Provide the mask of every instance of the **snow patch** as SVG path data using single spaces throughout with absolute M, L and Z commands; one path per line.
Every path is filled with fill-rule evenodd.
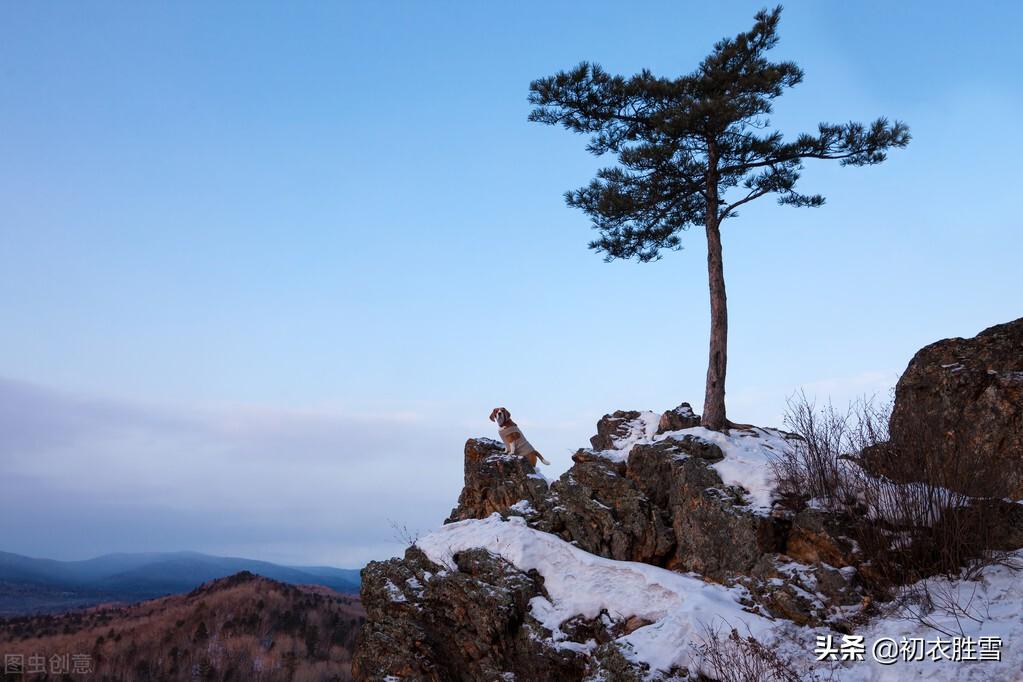
M 537 513 L 528 500 L 523 499 L 510 506 L 509 510 L 525 515 L 531 515 Z
M 791 448 L 791 444 L 785 433 L 774 429 L 754 427 L 749 429 L 731 429 L 721 433 L 700 426 L 655 436 L 656 441 L 690 435 L 715 444 L 721 449 L 724 459 L 709 465 L 716 470 L 725 484 L 742 486 L 749 494 L 750 507 L 755 511 L 766 512 L 771 509 L 775 496 L 775 484 L 770 462 Z
M 626 462 L 633 446 L 639 443 L 651 443 L 656 434 L 661 414 L 650 411 L 642 411 L 638 417 L 625 423 L 628 432 L 620 437 L 612 439 L 613 449 L 600 451 L 596 453 L 615 462 Z
M 394 583 L 387 579 L 385 586 L 389 599 L 393 602 L 400 603 L 408 601 L 403 593 Z
M 626 422 L 627 434 L 613 440 L 614 448 L 593 453 L 615 462 L 627 462 L 634 447 L 641 444 L 650 444 L 668 439 L 680 439 L 685 436 L 692 436 L 717 445 L 724 455 L 724 459 L 711 465 L 718 473 L 726 485 L 741 487 L 747 491 L 750 510 L 757 513 L 769 513 L 775 498 L 775 483 L 770 464 L 772 460 L 792 447 L 790 436 L 776 429 L 753 427 L 742 429 L 730 429 L 723 432 L 714 431 L 703 427 L 695 427 L 659 434 L 657 432 L 661 414 L 650 411 L 643 411 L 638 418 Z

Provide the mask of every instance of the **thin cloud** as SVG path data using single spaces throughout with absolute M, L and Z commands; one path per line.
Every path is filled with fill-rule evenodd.
M 461 485 L 461 432 L 436 428 L 418 415 L 349 415 L 328 410 L 300 410 L 242 406 L 198 410 L 147 405 L 60 392 L 0 378 L 0 505 L 5 550 L 71 558 L 107 552 L 187 548 L 218 552 L 247 547 L 256 558 L 353 566 L 400 550 L 388 520 L 431 527 L 442 521 Z

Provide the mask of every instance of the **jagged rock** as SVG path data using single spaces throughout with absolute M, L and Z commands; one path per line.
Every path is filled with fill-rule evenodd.
M 626 438 L 635 427 L 634 422 L 638 420 L 642 413 L 638 411 L 623 411 L 619 410 L 603 416 L 597 423 L 597 434 L 589 439 L 593 450 L 609 450 L 616 447 L 616 441 Z
M 562 623 L 559 628 L 569 641 L 580 643 L 593 642 L 600 644 L 610 641 L 613 637 L 611 628 L 614 624 L 605 611 L 596 618 L 586 618 L 582 615 L 578 615 Z
M 551 524 L 565 539 L 594 554 L 620 560 L 641 561 L 657 565 L 670 553 L 674 545 L 674 538 L 670 527 L 660 509 L 654 506 L 632 481 L 621 474 L 617 465 L 607 459 L 595 458 L 590 461 L 578 462 L 551 486 L 552 496 L 549 505 L 557 519 Z
M 511 512 L 526 516 L 539 516 L 544 508 L 548 487 L 546 482 L 529 463 L 526 458 L 506 454 L 501 442 L 486 438 L 470 438 L 465 445 L 464 453 L 465 463 L 464 486 L 456 506 L 445 523 L 474 518 L 485 518 L 495 511 L 504 514 Z
M 992 473 L 1003 478 L 1007 487 L 1004 494 L 1013 499 L 1023 499 L 1023 318 L 989 328 L 971 339 L 955 338 L 943 340 L 927 346 L 916 353 L 897 384 L 895 402 L 890 424 L 891 444 L 898 451 L 921 446 L 921 440 L 941 460 L 964 454 L 975 460 L 990 462 Z M 967 494 L 982 492 L 966 489 Z
M 701 420 L 700 416 L 694 413 L 689 403 L 683 402 L 678 406 L 663 413 L 659 421 L 657 432 L 658 434 L 690 428 L 696 427 L 701 425 Z
M 718 474 L 703 457 L 689 455 L 690 450 L 706 454 L 711 451 L 709 442 L 697 447 L 689 438 L 682 441 L 667 439 L 651 444 L 641 444 L 634 447 L 629 459 L 628 476 L 656 507 L 664 510 L 671 523 L 676 542 L 673 555 L 664 565 L 678 570 L 697 571 L 711 578 L 722 578 L 732 573 L 748 571 L 764 553 L 778 551 L 784 536 L 781 520 L 753 512 L 745 507 L 742 491 L 725 485 Z
M 552 648 L 548 643 L 549 634 L 529 614 L 529 600 L 545 595 L 539 574 L 520 571 L 504 560 L 481 549 L 465 551 L 455 556 L 456 570 L 451 572 L 433 563 L 414 546 L 407 550 L 404 558 L 371 563 L 362 571 L 362 597 L 368 620 L 360 633 L 353 662 L 353 675 L 356 680 L 377 682 L 390 676 L 404 680 L 440 682 L 483 681 L 506 679 L 503 675 L 510 672 L 519 680 L 580 679 L 587 661 L 576 651 Z
M 492 512 L 524 516 L 531 527 L 556 534 L 589 552 L 612 559 L 638 561 L 685 571 L 696 571 L 719 580 L 736 573 L 748 572 L 762 555 L 783 550 L 789 522 L 749 509 L 743 489 L 725 485 L 711 464 L 725 458 L 719 445 L 691 434 L 635 445 L 628 458 L 608 458 L 606 449 L 582 449 L 575 454 L 573 467 L 548 488 L 524 459 L 505 456 L 501 444 L 486 438 L 468 440 L 465 451 L 465 486 L 448 522 L 489 516 Z M 633 435 L 642 425 L 639 412 L 616 411 L 598 421 L 596 445 Z

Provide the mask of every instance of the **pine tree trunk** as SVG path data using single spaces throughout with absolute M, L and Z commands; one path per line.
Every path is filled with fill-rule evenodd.
M 725 406 L 725 386 L 727 355 L 727 304 L 723 268 L 720 223 L 717 212 L 718 194 L 716 171 L 716 160 L 711 146 L 708 182 L 706 229 L 708 250 L 707 254 L 711 318 L 709 356 L 703 412 L 701 422 L 704 427 L 718 431 L 725 429 L 728 423 Z

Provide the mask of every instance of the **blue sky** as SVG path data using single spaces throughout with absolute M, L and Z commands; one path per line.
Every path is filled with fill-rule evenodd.
M 592 233 L 584 216 L 563 206 L 562 192 L 586 183 L 602 162 L 585 153 L 583 137 L 526 122 L 528 82 L 586 59 L 627 75 L 645 67 L 665 76 L 690 71 L 718 38 L 749 28 L 759 3 L 507 3 L 101 3 L 0 4 L 0 538 L 0 550 L 75 559 L 110 551 L 193 549 L 276 560 L 353 566 L 398 550 L 390 520 L 427 531 L 441 521 L 461 489 L 461 445 L 469 435 L 494 435 L 486 414 L 505 404 L 560 473 L 603 413 L 620 408 L 657 409 L 702 400 L 708 321 L 704 244 L 699 231 L 685 235 L 685 249 L 653 264 L 605 263 L 585 247 Z M 734 420 L 779 425 L 787 396 L 799 388 L 837 402 L 889 389 L 919 346 L 1020 317 L 1022 240 L 1013 171 L 1023 145 L 1014 133 L 1023 104 L 1017 34 L 1023 13 L 1019 3 L 848 3 L 787 2 L 776 57 L 799 62 L 806 81 L 777 102 L 774 124 L 790 135 L 826 122 L 894 117 L 909 122 L 915 140 L 877 168 L 849 168 L 809 163 L 800 187 L 828 196 L 824 208 L 797 210 L 761 200 L 723 228 L 730 311 L 729 411 Z

